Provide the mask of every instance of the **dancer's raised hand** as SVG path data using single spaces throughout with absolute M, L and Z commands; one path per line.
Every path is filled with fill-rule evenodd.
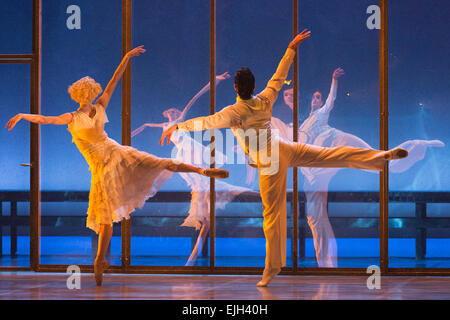
M 333 73 L 333 79 L 337 79 L 344 75 L 345 75 L 345 73 L 343 69 L 341 68 L 337 68 Z
M 230 74 L 227 72 L 224 73 L 220 75 L 217 75 L 216 78 L 218 80 L 224 80 L 230 78 Z
M 96 102 L 96 104 L 101 104 L 105 110 L 108 106 L 113 93 L 118 83 L 126 69 L 128 64 L 132 57 L 138 56 L 146 51 L 142 45 L 133 49 L 126 53 L 117 69 L 116 70 L 113 76 L 106 87 L 102 95 Z
M 6 128 L 10 131 L 14 128 L 17 123 L 22 119 L 22 114 L 17 114 L 17 115 L 11 118 L 7 123 L 5 127 Z
M 295 50 L 302 41 L 303 43 L 303 41 L 311 36 L 311 31 L 309 31 L 306 29 L 305 29 L 300 33 L 293 39 L 289 45 L 289 49 L 290 48 Z
M 131 57 L 139 56 L 141 54 L 146 52 L 147 51 L 143 48 L 144 46 L 142 45 L 140 46 L 135 48 L 131 50 L 126 54 L 128 58 L 133 58 Z
M 172 135 L 177 129 L 177 124 L 175 124 L 173 125 L 163 132 L 159 143 L 162 147 L 164 145 L 164 141 L 167 136 L 167 144 L 170 144 L 170 140 Z

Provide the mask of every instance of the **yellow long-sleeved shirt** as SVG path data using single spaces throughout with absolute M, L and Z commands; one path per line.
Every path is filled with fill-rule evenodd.
M 214 114 L 209 116 L 194 118 L 178 124 L 178 130 L 183 131 L 198 131 L 212 129 L 231 128 L 239 144 L 249 157 L 249 164 L 261 167 L 269 165 L 267 159 L 273 148 L 273 137 L 271 127 L 272 107 L 277 98 L 286 78 L 291 65 L 295 56 L 295 50 L 288 48 L 280 62 L 276 71 L 263 91 L 247 100 L 243 100 L 238 96 L 235 104 L 226 107 Z

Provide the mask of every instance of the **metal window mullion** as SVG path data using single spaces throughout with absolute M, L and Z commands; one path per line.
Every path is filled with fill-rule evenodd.
M 122 77 L 122 129 L 121 127 L 122 135 L 122 145 L 131 145 L 131 61 L 130 61 Z M 131 49 L 132 43 L 132 0 L 122 0 L 122 58 Z M 130 265 L 131 249 L 131 219 L 124 219 L 121 223 L 122 255 L 122 269 L 125 273 Z
M 210 0 L 210 113 L 211 115 L 215 113 L 215 104 L 216 88 L 215 84 L 216 76 L 216 14 L 216 4 L 215 0 Z M 212 273 L 215 268 L 215 178 L 210 178 L 210 241 L 210 269 Z M 215 154 L 215 148 L 214 141 L 215 143 L 214 130 L 211 130 L 211 158 L 213 158 Z M 211 168 L 215 168 L 215 163 L 211 160 Z
M 293 222 L 292 247 L 292 252 L 293 266 L 294 272 L 297 271 L 298 265 L 298 245 L 299 241 L 298 234 L 298 168 L 294 167 L 293 170 L 293 193 L 292 200 Z M 295 142 L 298 141 L 298 50 L 294 60 L 293 69 L 293 93 L 294 97 L 293 106 L 293 139 Z M 293 37 L 295 37 L 298 31 L 298 0 L 293 0 Z
M 19 58 L 4 58 L 0 57 L 0 64 L 29 64 L 33 63 L 34 60 L 31 58 L 25 58 L 27 59 Z
M 38 124 L 30 123 L 30 162 L 32 165 L 30 168 L 30 266 L 34 271 L 38 271 L 40 260 L 40 243 L 41 221 L 40 203 L 41 199 L 40 192 L 40 128 Z M 32 9 L 33 18 L 32 25 L 32 61 L 30 65 L 31 70 L 30 83 L 30 114 L 40 114 L 41 110 L 41 47 L 42 25 L 42 0 L 33 0 Z
M 388 5 L 387 0 L 380 0 L 381 26 L 380 32 L 379 57 L 380 105 L 380 150 L 388 150 Z M 380 173 L 380 266 L 382 274 L 385 274 L 388 270 L 388 240 L 389 236 L 388 223 L 388 218 L 389 214 L 388 209 L 389 194 L 388 175 L 388 164 L 386 163 L 385 167 Z

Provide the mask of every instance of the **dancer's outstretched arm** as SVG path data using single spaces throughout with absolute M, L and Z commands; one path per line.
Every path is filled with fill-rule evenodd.
M 210 82 L 208 82 L 208 84 L 203 87 L 188 103 L 185 107 L 177 120 L 180 121 L 184 121 L 186 114 L 194 103 L 205 93 L 210 89 Z M 222 81 L 226 79 L 230 78 L 230 76 L 228 72 L 223 73 L 223 74 L 216 76 L 216 83 L 215 81 L 216 86 Z
M 169 145 L 172 134 L 177 130 L 186 131 L 200 131 L 212 129 L 218 129 L 234 127 L 240 125 L 241 119 L 239 112 L 233 104 L 212 115 L 203 117 L 199 117 L 191 119 L 181 123 L 175 124 L 162 133 L 160 141 L 160 145 L 164 146 L 164 141 L 166 137 Z
M 296 50 L 300 43 L 311 36 L 311 32 L 305 29 L 295 37 L 290 43 L 286 52 L 279 64 L 277 69 L 275 73 L 269 81 L 266 87 L 259 95 L 263 96 L 270 100 L 270 105 L 273 105 L 277 98 L 279 92 L 284 84 L 289 70 L 295 56 Z
M 131 50 L 124 56 L 119 66 L 116 70 L 113 76 L 109 82 L 102 95 L 95 103 L 102 105 L 106 109 L 108 105 L 112 95 L 128 64 L 131 58 L 135 56 L 139 56 L 142 53 L 146 52 L 142 45 Z
M 187 112 L 194 103 L 205 93 L 210 89 L 210 83 L 209 83 L 203 87 L 188 103 L 185 107 L 180 115 L 176 121 L 183 121 L 185 117 Z M 131 137 L 135 136 L 141 132 L 147 127 L 164 127 L 165 123 L 147 123 L 132 132 Z M 230 76 L 227 72 L 223 73 L 223 74 L 216 76 L 216 85 L 217 85 L 223 80 L 224 80 L 231 77 Z
M 133 131 L 132 130 L 131 137 L 133 137 L 140 133 L 147 127 L 155 127 L 162 128 L 164 127 L 164 123 L 146 123 L 141 126 Z
M 235 106 L 228 106 L 219 112 L 207 117 L 200 117 L 189 120 L 182 123 L 176 124 L 164 131 L 160 140 L 160 144 L 163 145 L 166 136 L 170 144 L 170 139 L 173 133 L 178 129 L 186 131 L 195 131 L 226 128 L 237 126 L 241 123 L 240 113 Z M 261 93 L 273 102 L 276 100 L 278 93 L 282 86 L 285 80 L 294 56 L 295 56 L 295 50 L 302 41 L 310 37 L 310 31 L 304 30 L 299 34 L 298 34 L 290 44 L 287 52 L 285 56 L 282 60 L 274 76 L 269 83 L 267 88 Z
M 73 117 L 71 113 L 66 113 L 59 116 L 46 116 L 35 114 L 24 114 L 20 113 L 15 116 L 9 120 L 5 127 L 10 131 L 12 130 L 19 121 L 23 119 L 33 123 L 42 124 L 64 125 L 68 124 L 72 121 L 72 117 Z
M 332 77 L 332 81 L 330 91 L 326 101 L 323 107 L 321 108 L 325 108 L 324 111 L 329 112 L 331 111 L 334 106 L 334 102 L 336 98 L 337 94 L 338 83 L 338 79 L 345 74 L 344 70 L 340 68 L 337 68 L 333 73 Z

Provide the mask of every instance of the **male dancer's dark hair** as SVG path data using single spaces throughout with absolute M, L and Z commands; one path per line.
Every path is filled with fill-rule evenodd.
M 237 71 L 235 77 L 234 76 L 234 81 L 238 94 L 241 99 L 246 100 L 251 98 L 255 88 L 255 80 L 254 76 L 249 68 L 243 67 Z

